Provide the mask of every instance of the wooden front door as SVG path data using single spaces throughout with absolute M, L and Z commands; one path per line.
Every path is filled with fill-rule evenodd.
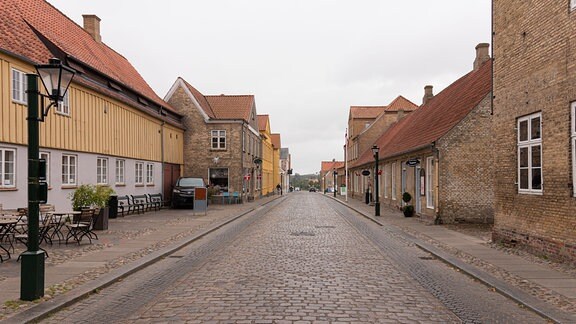
M 174 164 L 165 163 L 163 173 L 163 192 L 164 200 L 168 202 L 171 200 L 172 190 L 177 180 L 180 176 L 180 165 Z

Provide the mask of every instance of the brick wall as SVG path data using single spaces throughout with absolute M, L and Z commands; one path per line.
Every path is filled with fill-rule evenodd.
M 493 21 L 494 39 L 494 122 L 496 182 L 495 203 L 495 226 L 493 236 L 496 241 L 512 241 L 550 256 L 574 260 L 574 247 L 576 243 L 576 198 L 573 198 L 570 135 L 570 102 L 576 100 L 576 24 L 576 12 L 570 10 L 570 1 L 546 0 L 531 2 L 516 0 L 493 0 L 494 17 Z M 541 195 L 518 194 L 516 122 L 517 118 L 541 111 L 542 117 L 542 172 L 543 189 Z M 566 248 L 558 248 L 559 243 Z
M 444 223 L 464 222 L 473 223 L 493 223 L 494 184 L 493 177 L 494 171 L 493 166 L 491 116 L 491 95 L 489 95 L 448 133 L 438 141 L 437 146 L 439 153 L 439 218 Z

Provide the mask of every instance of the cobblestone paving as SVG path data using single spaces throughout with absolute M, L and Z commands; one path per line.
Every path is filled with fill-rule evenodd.
M 165 260 L 49 318 L 45 322 L 121 322 L 156 323 L 160 322 L 221 323 L 444 323 L 475 322 L 511 322 L 540 323 L 544 321 L 470 279 L 450 269 L 438 261 L 428 259 L 427 254 L 402 240 L 401 235 L 385 231 L 337 207 L 332 202 L 312 194 L 302 193 L 291 196 L 268 213 L 262 211 L 232 224 L 218 233 L 202 239 L 189 248 L 190 254 L 182 254 Z M 486 300 L 480 304 L 485 314 L 496 312 L 497 316 L 478 314 L 477 299 Z M 425 283 L 446 272 L 443 278 L 453 282 L 433 281 L 430 285 Z

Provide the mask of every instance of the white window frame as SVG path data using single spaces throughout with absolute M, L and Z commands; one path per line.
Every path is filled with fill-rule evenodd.
M 517 171 L 518 193 L 527 194 L 542 194 L 544 185 L 543 174 L 543 168 L 542 139 L 543 135 L 542 128 L 542 113 L 537 113 L 522 117 L 517 119 L 517 142 L 518 146 L 517 151 Z M 521 188 L 521 150 L 523 149 L 527 149 L 528 163 L 527 167 L 522 167 L 522 169 L 528 169 L 528 188 Z M 535 139 L 531 139 L 532 131 L 532 120 L 538 118 L 540 121 L 540 137 Z M 532 167 L 532 156 L 533 148 L 540 146 L 540 167 Z M 540 169 L 540 189 L 532 189 L 532 172 L 538 168 Z M 520 124 L 523 122 L 527 122 L 527 132 L 528 138 L 525 140 L 521 140 L 520 136 L 521 130 Z
M 0 188 L 5 189 L 12 188 L 16 188 L 16 173 L 17 175 L 16 169 L 17 165 L 16 160 L 16 150 L 9 148 L 0 148 Z M 7 173 L 7 164 L 11 162 L 6 159 L 7 155 L 8 156 L 7 152 L 12 152 L 12 169 L 13 171 L 8 179 L 6 179 Z M 11 181 L 9 184 L 6 180 Z
M 20 104 L 27 105 L 27 93 L 26 95 L 27 86 L 26 73 L 14 68 L 11 68 L 11 98 L 13 102 Z
M 571 10 L 575 10 L 576 8 L 576 0 L 571 0 L 570 2 L 570 6 Z
M 225 150 L 227 145 L 226 140 L 226 130 L 211 130 L 211 143 L 210 141 L 211 146 L 210 146 L 212 150 Z M 214 139 L 216 139 L 216 142 L 214 142 Z
M 69 99 L 70 87 L 67 92 L 65 94 L 62 101 L 59 101 L 57 106 L 55 108 L 55 112 L 62 115 L 69 116 L 70 114 L 70 101 Z
M 77 185 L 78 156 L 76 155 L 66 154 L 62 154 L 62 186 L 73 186 Z
M 136 162 L 135 165 L 135 184 L 138 185 L 144 185 L 144 180 L 143 176 L 144 164 L 143 162 Z
M 573 187 L 572 192 L 575 198 L 576 196 L 576 102 L 573 102 L 570 108 L 571 108 L 572 112 L 572 135 L 570 139 L 572 142 L 572 185 Z M 576 2 L 576 0 L 573 0 L 573 2 Z
M 115 162 L 115 184 L 118 185 L 124 185 L 125 183 L 125 160 L 123 159 L 117 159 Z
M 146 166 L 146 184 L 149 185 L 154 185 L 154 164 L 150 163 L 149 162 Z
M 50 182 L 50 153 L 41 151 L 39 154 L 39 158 L 41 159 L 45 159 L 46 161 L 46 179 L 45 181 L 49 186 Z
M 384 192 L 384 198 L 388 198 L 389 197 L 388 193 L 389 189 L 388 182 L 389 184 L 389 170 L 390 166 L 389 164 L 385 164 L 384 167 L 384 176 L 383 174 L 384 182 L 383 188 Z
M 397 200 L 396 193 L 396 183 L 397 181 L 396 176 L 397 162 L 393 162 L 392 164 L 391 177 L 391 199 L 393 200 Z
M 426 177 L 425 181 L 426 191 L 426 200 L 427 208 L 431 209 L 435 209 L 434 202 L 435 187 L 434 180 L 435 168 L 434 157 L 430 156 L 426 158 L 426 167 L 425 171 Z
M 98 157 L 97 160 L 97 164 L 96 168 L 97 172 L 97 178 L 96 183 L 99 185 L 107 185 L 108 183 L 108 158 Z

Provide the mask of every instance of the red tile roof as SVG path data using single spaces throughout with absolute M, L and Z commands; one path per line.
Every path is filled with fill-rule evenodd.
M 350 109 L 350 118 L 372 119 L 377 117 L 388 107 L 384 106 L 351 106 Z
M 275 134 L 271 134 L 272 143 L 275 149 L 280 149 L 281 147 L 281 135 L 277 133 Z
M 26 58 L 34 64 L 45 63 L 51 58 L 55 56 L 41 39 L 39 35 L 65 54 L 67 58 L 78 61 L 84 64 L 131 89 L 152 101 L 164 107 L 169 107 L 151 88 L 128 60 L 103 43 L 96 42 L 84 29 L 75 23 L 47 2 L 40 0 L 0 0 L 0 48 L 12 54 Z
M 267 124 L 269 123 L 269 115 L 257 115 L 258 119 L 259 131 L 266 131 Z
M 182 78 L 180 78 L 184 83 L 188 89 L 192 94 L 196 100 L 199 104 L 201 109 L 211 118 L 216 118 L 216 115 L 212 109 L 209 103 L 203 94 L 201 93 L 195 88 Z
M 380 149 L 380 158 L 384 159 L 415 150 L 431 144 L 439 139 L 447 133 L 457 124 L 490 93 L 492 81 L 491 76 L 491 60 L 485 63 L 477 70 L 469 73 L 460 78 L 419 108 L 393 125 L 377 139 L 375 143 Z M 371 148 L 362 153 L 359 159 L 353 165 L 358 166 L 374 161 Z
M 217 95 L 215 96 L 204 96 L 215 114 L 217 119 L 242 119 L 250 123 L 251 113 L 255 103 L 254 95 Z
M 321 169 L 322 173 L 335 169 L 343 168 L 345 166 L 345 162 L 343 161 L 322 161 L 321 164 Z
M 400 95 L 392 101 L 385 109 L 387 111 L 397 111 L 401 110 L 406 111 L 412 111 L 417 110 L 419 106 L 415 104 L 401 95 Z

